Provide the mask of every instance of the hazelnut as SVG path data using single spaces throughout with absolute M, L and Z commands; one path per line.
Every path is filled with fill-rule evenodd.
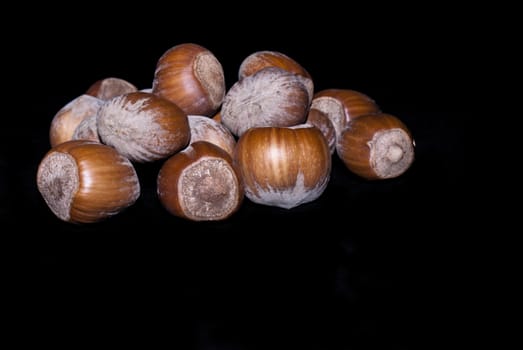
M 307 116 L 309 106 L 307 89 L 299 78 L 294 74 L 277 67 L 266 67 L 238 81 L 230 88 L 225 97 L 221 110 L 221 121 L 235 136 L 240 136 L 247 130 L 253 127 L 273 126 L 278 127 L 293 126 L 304 122 Z
M 233 165 L 231 156 L 220 147 L 205 141 L 196 141 L 183 150 L 175 154 L 165 161 L 159 172 L 157 180 L 157 192 L 162 205 L 173 215 L 195 221 L 210 221 L 223 220 L 229 217 L 238 210 L 243 200 L 244 193 L 242 184 L 237 172 Z
M 175 46 L 166 51 L 157 62 L 152 88 L 152 92 L 178 105 L 186 114 L 212 116 L 222 104 L 226 89 L 223 68 L 221 64 L 212 52 L 206 48 L 192 43 L 184 43 Z
M 245 194 L 252 202 L 289 209 L 316 199 L 324 192 L 329 181 L 331 169 L 331 155 L 325 137 L 316 127 L 305 124 L 293 127 L 257 127 L 247 130 L 238 140 L 234 156 L 234 160 L 244 184 Z
M 98 80 L 94 83 L 87 89 L 86 94 L 96 97 L 103 100 L 108 100 L 116 96 L 128 93 L 138 91 L 137 87 L 129 82 L 123 79 L 114 77 L 109 77 Z
M 312 107 L 309 111 L 307 118 L 306 123 L 310 124 L 318 128 L 322 133 L 326 139 L 330 150 L 331 155 L 334 154 L 336 145 L 336 132 L 334 127 L 332 123 L 326 114 Z
M 232 156 L 234 151 L 236 140 L 231 132 L 225 126 L 211 118 L 205 116 L 189 115 L 188 118 L 191 136 L 190 143 L 193 143 L 197 141 L 207 141 L 216 145 L 225 150 L 228 154 Z
M 239 72 L 239 78 L 240 80 L 266 67 L 277 67 L 298 75 L 299 76 L 304 78 L 303 82 L 307 89 L 309 96 L 309 100 L 312 100 L 314 92 L 314 86 L 312 78 L 308 71 L 294 59 L 280 52 L 274 51 L 266 50 L 264 51 L 258 51 L 251 54 L 244 59 L 240 65 Z
M 311 108 L 317 109 L 326 114 L 331 121 L 336 131 L 337 138 L 345 128 L 350 120 L 366 114 L 380 113 L 380 109 L 376 102 L 368 96 L 358 91 L 346 89 L 326 89 L 316 93 L 312 101 Z
M 135 170 L 131 162 L 112 147 L 91 141 L 83 140 L 71 140 L 60 144 L 50 149 L 39 163 L 36 179 L 38 189 L 51 211 L 61 220 L 74 223 L 93 223 L 110 217 L 120 212 L 134 203 L 140 195 L 140 184 Z
M 72 140 L 89 140 L 99 142 L 101 143 L 98 133 L 97 124 L 97 114 L 92 114 L 81 121 L 76 128 L 72 136 Z
M 186 147 L 190 139 L 190 130 L 187 116 L 176 104 L 153 94 L 142 92 L 134 92 L 115 97 L 105 102 L 98 112 L 98 133 L 102 142 L 113 147 L 132 161 L 139 162 L 150 162 L 165 158 Z
M 51 148 L 63 142 L 71 140 L 78 125 L 85 119 L 96 114 L 99 109 L 102 105 L 103 101 L 95 97 L 84 94 L 77 97 L 68 103 L 56 113 L 51 122 L 49 133 L 49 137 Z
M 392 114 L 378 114 L 362 116 L 350 121 L 347 128 L 343 131 L 337 145 L 337 154 L 349 170 L 363 178 L 371 180 L 394 178 L 403 174 L 411 165 L 414 159 L 414 141 L 410 131 L 402 121 Z

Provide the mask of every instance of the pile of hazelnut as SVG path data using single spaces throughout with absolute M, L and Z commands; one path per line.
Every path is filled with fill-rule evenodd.
M 374 180 L 393 178 L 402 175 L 414 161 L 414 143 L 410 130 L 396 116 L 383 113 L 373 99 L 360 92 L 348 89 L 330 89 L 314 92 L 313 79 L 303 66 L 285 54 L 274 51 L 257 51 L 245 58 L 239 68 L 238 80 L 226 91 L 223 66 L 209 49 L 193 43 L 182 43 L 167 50 L 158 60 L 151 87 L 141 90 L 126 80 L 110 77 L 94 82 L 86 91 L 59 110 L 51 121 L 49 136 L 51 147 L 40 162 L 36 177 L 38 189 L 49 208 L 60 220 L 73 223 L 93 223 L 110 217 L 133 205 L 139 197 L 141 189 L 134 163 L 162 162 L 157 178 L 157 195 L 164 208 L 173 215 L 193 221 L 224 220 L 237 212 L 245 197 L 255 203 L 289 209 L 315 200 L 324 192 L 330 179 L 332 156 L 336 153 L 350 171 L 365 179 Z

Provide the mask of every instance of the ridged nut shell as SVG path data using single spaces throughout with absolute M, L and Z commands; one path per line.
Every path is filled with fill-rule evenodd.
M 184 43 L 175 46 L 166 51 L 160 58 L 157 63 L 152 86 L 152 92 L 176 104 L 187 114 L 212 116 L 222 104 L 226 88 L 223 67 L 217 58 L 209 49 L 193 43 Z
M 337 146 L 337 154 L 349 170 L 359 176 L 369 180 L 373 180 L 393 178 L 400 176 L 410 167 L 414 160 L 414 141 L 410 131 L 400 119 L 390 114 L 373 114 L 359 117 L 350 121 L 347 128 L 343 132 Z
M 316 199 L 324 192 L 329 181 L 331 169 L 331 155 L 326 141 L 320 130 L 313 126 L 301 125 L 303 126 L 289 128 L 283 127 L 268 127 L 252 128 L 246 131 L 239 139 L 236 146 L 234 159 L 244 183 L 245 193 L 250 200 L 256 203 L 289 209 Z
M 380 108 L 373 99 L 362 93 L 354 90 L 344 89 L 325 89 L 316 93 L 312 101 L 311 107 L 319 110 L 327 115 L 335 127 L 337 136 L 344 130 L 350 120 L 359 117 L 363 115 L 379 113 Z
M 74 223 L 91 223 L 101 221 L 119 213 L 136 202 L 140 194 L 140 183 L 136 172 L 131 162 L 112 147 L 95 142 L 80 140 L 73 140 L 60 144 L 48 151 L 39 164 L 36 177 L 38 189 L 51 211 L 61 220 Z

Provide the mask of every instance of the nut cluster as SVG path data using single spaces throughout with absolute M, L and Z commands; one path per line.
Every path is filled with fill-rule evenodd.
M 183 43 L 170 48 L 159 58 L 150 87 L 139 88 L 122 78 L 110 77 L 96 81 L 82 94 L 68 103 L 56 113 L 50 124 L 49 134 L 50 148 L 39 164 L 36 177 L 37 187 L 48 207 L 61 220 L 73 223 L 91 223 L 101 221 L 119 213 L 134 204 L 140 196 L 140 181 L 134 165 L 138 163 L 161 162 L 157 180 L 157 197 L 167 212 L 178 217 L 194 221 L 225 220 L 238 211 L 245 197 L 255 203 L 289 209 L 313 201 L 323 194 L 329 182 L 333 157 L 335 153 L 351 172 L 367 180 L 391 179 L 402 175 L 414 161 L 414 142 L 410 130 L 399 118 L 383 112 L 375 101 L 363 93 L 348 89 L 327 89 L 315 92 L 312 75 L 295 60 L 279 51 L 257 51 L 246 57 L 239 66 L 238 80 L 227 90 L 222 65 L 215 55 L 205 47 L 192 43 Z

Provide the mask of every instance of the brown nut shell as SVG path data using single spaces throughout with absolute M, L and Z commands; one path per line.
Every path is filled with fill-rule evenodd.
M 337 146 L 337 154 L 350 171 L 366 179 L 371 180 L 394 178 L 399 176 L 409 169 L 414 160 L 414 141 L 410 131 L 400 119 L 390 114 L 373 114 L 359 117 L 350 121 L 347 128 L 343 132 Z
M 49 131 L 49 137 L 51 148 L 63 142 L 68 141 L 73 139 L 73 134 L 80 123 L 85 119 L 95 115 L 103 103 L 103 101 L 95 97 L 85 94 L 83 94 L 70 101 L 58 111 L 52 119 Z
M 219 111 L 215 113 L 212 117 L 212 119 L 216 121 L 217 122 L 221 123 L 221 111 Z
M 157 194 L 164 208 L 173 215 L 195 221 L 212 221 L 223 220 L 229 217 L 239 209 L 244 198 L 243 186 L 229 154 L 219 147 L 206 141 L 196 141 L 183 150 L 166 160 L 160 169 L 157 180 Z
M 254 127 L 283 127 L 297 125 L 303 123 L 307 116 L 309 105 L 307 89 L 303 84 L 301 79 L 294 74 L 276 67 L 268 67 L 260 70 L 235 83 L 226 94 L 221 110 L 221 121 L 235 136 L 240 136 L 247 130 Z
M 236 146 L 234 160 L 244 182 L 246 196 L 255 203 L 289 209 L 316 199 L 324 192 L 329 181 L 331 169 L 331 155 L 325 138 L 318 128 L 308 125 L 302 125 L 294 127 L 261 127 L 248 129 L 239 139 Z
M 101 143 L 98 133 L 97 122 L 97 114 L 93 114 L 84 119 L 79 123 L 74 132 L 72 136 L 72 140 L 89 140 L 99 142 Z
M 236 142 L 234 136 L 224 125 L 211 118 L 204 116 L 192 115 L 188 115 L 188 119 L 189 123 L 191 136 L 190 143 L 193 143 L 199 141 L 206 141 L 214 144 L 224 149 L 232 158 Z
M 51 211 L 61 220 L 74 223 L 91 223 L 103 220 L 117 214 L 134 203 L 140 195 L 140 183 L 136 172 L 131 162 L 112 147 L 91 141 L 81 140 L 72 140 L 60 144 L 48 151 L 39 164 L 36 177 L 38 189 Z
M 157 63 L 152 86 L 152 92 L 176 104 L 187 114 L 212 116 L 222 104 L 226 88 L 223 68 L 220 62 L 210 50 L 202 46 L 191 43 L 182 43 L 171 48 L 162 55 Z
M 336 130 L 336 134 L 338 137 L 346 127 L 348 122 L 352 119 L 359 117 L 363 115 L 379 113 L 380 108 L 375 101 L 365 94 L 358 91 L 347 89 L 325 89 L 316 93 L 312 101 L 311 108 L 318 109 L 328 116 Z
M 142 92 L 134 92 L 115 97 L 105 102 L 98 112 L 98 133 L 102 142 L 115 148 L 123 155 L 135 162 L 150 162 L 165 158 L 186 147 L 190 139 L 190 130 L 187 115 L 173 103 L 153 94 Z
M 326 114 L 312 107 L 309 111 L 306 123 L 310 124 L 318 128 L 322 133 L 326 139 L 327 143 L 328 143 L 331 155 L 334 154 L 336 146 L 336 131 L 332 123 Z
M 258 51 L 254 52 L 245 58 L 240 65 L 239 72 L 239 80 L 251 75 L 264 68 L 269 67 L 277 67 L 298 75 L 299 76 L 304 77 L 303 82 L 307 89 L 311 101 L 314 93 L 314 86 L 312 78 L 308 71 L 300 64 L 295 60 L 287 55 L 277 51 L 266 50 L 262 51 Z
M 123 79 L 115 77 L 108 77 L 99 80 L 95 82 L 87 89 L 86 94 L 96 97 L 102 100 L 108 100 L 114 97 L 124 94 L 132 92 L 138 91 L 138 88 L 133 84 Z

